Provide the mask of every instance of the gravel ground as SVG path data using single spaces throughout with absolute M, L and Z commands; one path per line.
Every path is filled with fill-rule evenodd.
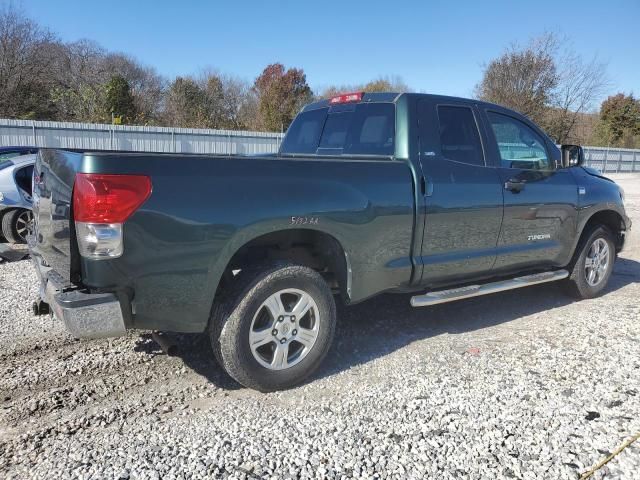
M 554 283 L 425 309 L 410 309 L 408 296 L 383 296 L 351 308 L 340 307 L 336 346 L 312 383 L 286 392 L 262 394 L 239 387 L 218 368 L 202 336 L 175 336 L 181 353 L 175 357 L 165 356 L 147 334 L 133 334 L 110 341 L 75 341 L 66 334 L 59 322 L 32 316 L 28 308 L 37 295 L 36 277 L 27 261 L 0 265 L 0 478 L 118 478 L 122 479 L 253 478 L 506 478 L 539 479 L 578 478 L 640 431 L 640 243 L 637 232 L 617 264 L 606 294 L 598 299 L 572 303 Z M 595 472 L 593 478 L 640 478 L 640 439 Z M 640 175 L 617 177 L 626 190 L 629 213 L 640 228 Z

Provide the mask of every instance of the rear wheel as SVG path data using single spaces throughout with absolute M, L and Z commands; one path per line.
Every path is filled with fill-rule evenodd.
M 9 211 L 3 215 L 1 225 L 2 233 L 8 242 L 22 244 L 26 243 L 26 239 L 29 228 L 33 219 L 33 214 L 30 210 L 22 209 L 15 209 Z
M 615 246 L 612 233 L 606 227 L 598 226 L 591 230 L 585 237 L 585 241 L 581 243 L 573 262 L 570 276 L 566 282 L 570 294 L 578 298 L 591 298 L 599 295 L 606 286 L 611 276 L 615 260 Z
M 302 382 L 319 366 L 329 350 L 334 334 L 336 319 L 335 305 L 330 289 L 320 275 L 310 268 L 298 265 L 283 264 L 268 266 L 258 270 L 240 272 L 234 292 L 227 295 L 222 308 L 215 308 L 210 331 L 212 346 L 220 363 L 231 376 L 244 386 L 262 391 L 271 391 L 289 388 Z

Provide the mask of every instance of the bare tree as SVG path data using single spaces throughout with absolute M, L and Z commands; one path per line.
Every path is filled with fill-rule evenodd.
M 166 81 L 151 68 L 143 66 L 127 55 L 108 52 L 93 41 L 81 40 L 60 46 L 54 67 L 57 83 L 51 92 L 52 100 L 56 106 L 58 119 L 79 121 L 110 122 L 110 113 L 104 109 L 105 102 L 106 86 L 116 75 L 124 78 L 130 87 L 137 115 L 129 121 L 145 124 L 158 122 Z
M 6 5 L 0 9 L 0 116 L 9 117 L 48 117 L 53 115 L 47 93 L 54 80 L 50 68 L 54 61 L 58 40 L 52 33 L 29 19 L 11 4 Z
M 227 113 L 226 125 L 225 128 L 234 129 L 247 129 L 251 120 L 244 117 L 243 113 L 247 112 L 251 105 L 254 99 L 253 93 L 250 84 L 244 80 L 230 75 L 223 75 L 222 78 L 224 89 L 224 94 L 223 99 L 224 105 L 224 109 Z
M 55 66 L 56 70 L 57 84 L 51 91 L 52 100 L 56 106 L 58 120 L 87 121 L 99 122 L 108 120 L 103 116 L 102 107 L 104 100 L 104 91 L 103 84 L 108 80 L 108 73 L 104 68 L 103 63 L 106 53 L 104 49 L 94 42 L 89 40 L 82 40 L 61 46 Z
M 259 100 L 257 92 L 250 87 L 243 95 L 242 101 L 241 101 L 238 113 L 238 121 L 242 129 L 261 131 L 265 129 L 259 110 Z
M 202 87 L 207 93 L 207 108 L 210 120 L 210 128 L 237 129 L 241 129 L 246 128 L 242 112 L 246 104 L 251 101 L 251 86 L 245 81 L 239 78 L 226 74 L 222 74 L 212 69 L 206 69 L 200 76 L 199 81 Z
M 163 119 L 165 123 L 175 126 L 222 129 L 243 129 L 248 127 L 244 121 L 248 119 L 246 107 L 253 101 L 251 88 L 248 83 L 238 78 L 220 73 L 213 69 L 205 69 L 196 77 L 178 77 L 170 86 L 166 94 Z
M 606 66 L 596 58 L 586 62 L 572 50 L 568 41 L 559 39 L 554 33 L 547 33 L 537 38 L 532 39 L 524 48 L 514 43 L 498 58 L 492 61 L 486 66 L 482 80 L 476 87 L 476 96 L 481 99 L 508 107 L 523 113 L 542 126 L 553 139 L 560 144 L 574 137 L 573 131 L 581 115 L 593 108 L 607 85 L 606 74 Z
M 596 102 L 602 95 L 609 84 L 606 75 L 606 64 L 600 61 L 595 57 L 586 62 L 578 55 L 569 50 L 557 58 L 560 73 L 558 84 L 551 99 L 543 125 L 547 131 L 557 143 L 567 143 L 571 142 L 580 143 L 585 140 L 575 130 L 581 115 L 592 110 Z

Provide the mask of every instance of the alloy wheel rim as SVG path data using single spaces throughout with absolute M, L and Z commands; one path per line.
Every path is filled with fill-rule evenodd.
M 292 367 L 304 359 L 314 347 L 319 333 L 320 321 L 319 310 L 315 301 L 307 292 L 299 289 L 283 289 L 269 296 L 260 306 L 253 317 L 249 333 L 249 345 L 254 358 L 262 366 L 270 370 L 283 370 Z
M 588 251 L 585 261 L 585 277 L 588 284 L 593 287 L 601 283 L 606 276 L 610 262 L 610 249 L 608 243 L 602 238 L 598 238 L 593 242 Z
M 22 240 L 26 240 L 27 234 L 33 220 L 33 214 L 30 210 L 26 210 L 19 215 L 16 220 L 16 232 Z

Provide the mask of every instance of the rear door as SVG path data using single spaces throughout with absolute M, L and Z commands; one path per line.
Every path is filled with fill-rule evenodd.
M 422 284 L 429 285 L 452 282 L 489 274 L 496 259 L 496 249 L 503 213 L 503 195 L 500 178 L 496 169 L 487 166 L 485 147 L 486 139 L 478 121 L 478 112 L 472 103 L 459 100 L 424 97 L 418 101 L 419 158 L 424 176 L 424 190 L 426 213 L 421 258 L 423 265 Z
M 557 168 L 560 152 L 547 137 L 526 119 L 507 111 L 486 109 L 483 113 L 487 121 L 490 139 L 488 151 L 499 172 L 504 191 L 504 218 L 498 244 L 499 252 L 495 267 L 496 273 L 503 273 L 534 267 L 562 266 L 569 262 L 576 231 L 577 207 L 577 186 L 573 177 L 567 169 Z

